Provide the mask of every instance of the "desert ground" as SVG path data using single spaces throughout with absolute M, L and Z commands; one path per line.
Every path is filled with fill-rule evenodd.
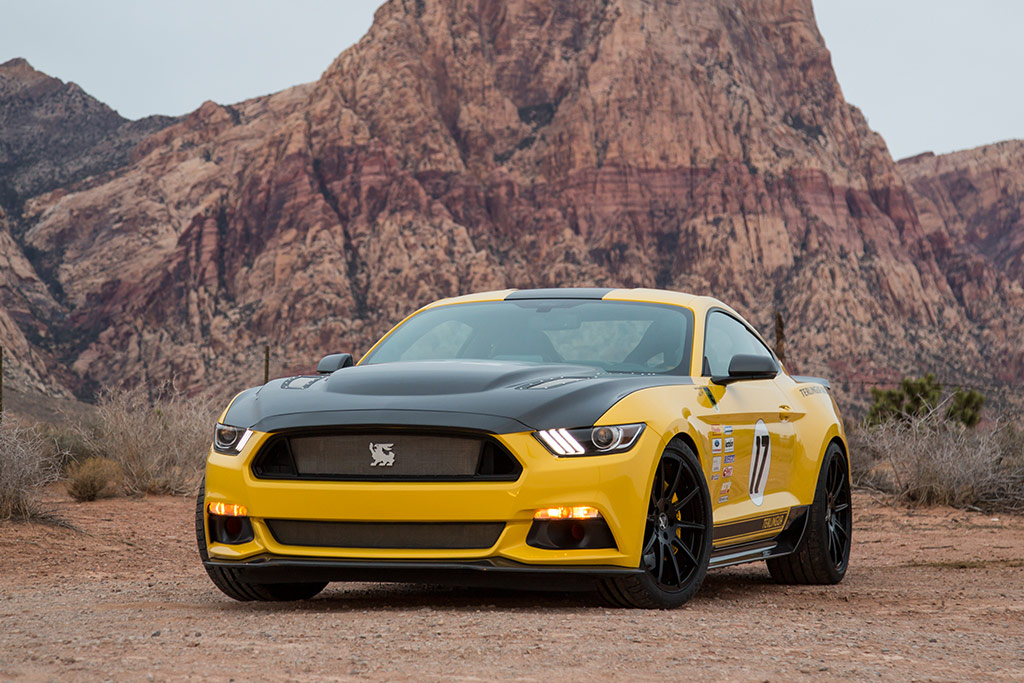
M 268 604 L 236 603 L 220 594 L 205 576 L 195 549 L 191 498 L 155 497 L 74 503 L 56 486 L 47 492 L 49 507 L 77 528 L 18 522 L 0 522 L 0 680 L 52 680 L 444 679 L 599 680 L 625 679 L 772 680 L 1024 680 L 1024 517 L 935 508 L 924 510 L 893 506 L 863 490 L 855 494 L 855 541 L 850 572 L 839 586 L 792 587 L 773 584 L 762 562 L 712 572 L 696 599 L 677 611 L 640 611 L 606 607 L 591 593 L 542 593 L 377 584 L 332 584 L 319 597 L 304 603 Z

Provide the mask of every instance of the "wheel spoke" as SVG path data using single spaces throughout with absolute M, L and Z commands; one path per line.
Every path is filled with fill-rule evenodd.
M 830 554 L 834 563 L 837 567 L 841 564 L 844 553 L 844 546 L 838 540 L 838 536 L 836 536 L 836 542 L 834 545 L 830 545 Z
M 829 527 L 829 546 L 831 551 L 837 550 L 840 545 L 840 541 L 837 533 L 834 527 Z M 833 558 L 835 554 L 833 551 Z
M 686 497 L 681 499 L 674 504 L 673 503 L 672 512 L 674 516 L 676 514 L 691 501 L 695 495 L 697 495 L 698 490 L 695 488 L 686 495 Z
M 704 531 L 704 526 L 700 524 L 696 523 L 688 522 L 683 522 L 679 521 L 681 522 L 677 522 L 675 526 L 680 529 L 684 529 L 700 531 Z
M 659 582 L 663 582 L 664 565 L 664 553 L 665 549 L 663 543 L 657 542 L 655 547 L 657 570 L 657 579 Z
M 672 500 L 673 496 L 677 491 L 683 474 L 683 467 L 681 463 L 677 463 L 675 476 L 670 489 L 666 493 L 666 499 L 670 501 Z
M 843 534 L 843 538 L 847 539 L 849 538 L 849 534 L 846 529 L 845 525 L 840 523 L 835 523 L 835 529 Z
M 829 484 L 828 488 L 830 496 L 835 499 L 839 498 L 843 490 L 845 483 L 843 473 L 839 465 L 838 459 L 834 459 L 830 467 L 829 478 Z
M 834 506 L 832 510 L 833 514 L 837 514 L 849 508 L 849 504 L 844 503 L 838 504 Z
M 683 579 L 677 559 L 675 554 L 672 550 L 671 545 L 666 549 L 669 555 L 675 574 L 676 578 L 675 585 L 681 585 Z
M 661 482 L 663 477 L 663 463 L 659 462 L 656 472 L 651 494 L 651 503 L 652 509 L 656 510 L 658 503 L 662 498 Z
M 673 544 L 683 550 L 692 564 L 696 566 L 698 563 L 696 558 L 690 549 L 683 543 L 681 539 L 674 537 L 673 540 Z

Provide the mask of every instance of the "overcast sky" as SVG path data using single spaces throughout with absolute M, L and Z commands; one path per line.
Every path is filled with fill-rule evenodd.
M 24 56 L 38 69 L 66 81 L 73 81 L 130 119 L 156 113 L 176 115 L 193 110 L 208 98 L 226 104 L 316 79 L 341 51 L 358 40 L 372 23 L 374 0 L 177 0 L 168 3 L 133 0 L 0 0 L 0 61 Z M 1020 71 L 1024 63 L 1024 2 L 1001 0 L 814 0 L 815 11 L 847 100 L 863 109 L 872 127 L 884 136 L 895 159 L 930 150 L 941 153 L 1010 138 L 1024 138 L 1024 99 Z

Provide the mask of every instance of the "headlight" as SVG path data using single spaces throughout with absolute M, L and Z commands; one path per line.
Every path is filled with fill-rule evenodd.
M 534 432 L 534 436 L 553 454 L 563 457 L 592 456 L 619 453 L 629 450 L 642 432 L 645 424 L 639 423 L 624 425 L 598 426 L 578 429 L 551 429 Z
M 218 423 L 215 430 L 214 448 L 217 452 L 232 455 L 236 455 L 242 450 L 252 434 L 251 430 Z

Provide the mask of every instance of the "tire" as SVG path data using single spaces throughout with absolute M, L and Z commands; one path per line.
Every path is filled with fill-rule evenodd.
M 292 601 L 309 599 L 321 592 L 326 586 L 327 582 L 301 583 L 283 583 L 263 584 L 249 582 L 241 579 L 238 571 L 230 568 L 212 567 L 205 564 L 209 559 L 204 516 L 205 490 L 205 479 L 201 482 L 197 496 L 195 512 L 195 524 L 196 536 L 199 553 L 207 573 L 214 584 L 222 593 L 235 600 L 242 601 Z
M 838 444 L 832 443 L 826 451 L 818 478 L 814 500 L 809 510 L 806 530 L 798 548 L 792 554 L 766 560 L 767 567 L 773 579 L 778 583 L 830 585 L 841 582 L 848 568 L 852 533 L 852 517 L 851 494 L 847 460 Z
M 603 580 L 598 588 L 606 601 L 617 606 L 651 609 L 667 609 L 679 607 L 691 599 L 700 587 L 706 575 L 712 544 L 712 514 L 710 494 L 698 458 L 690 447 L 681 442 L 673 442 L 666 448 L 657 467 L 649 501 L 640 564 L 643 574 Z

